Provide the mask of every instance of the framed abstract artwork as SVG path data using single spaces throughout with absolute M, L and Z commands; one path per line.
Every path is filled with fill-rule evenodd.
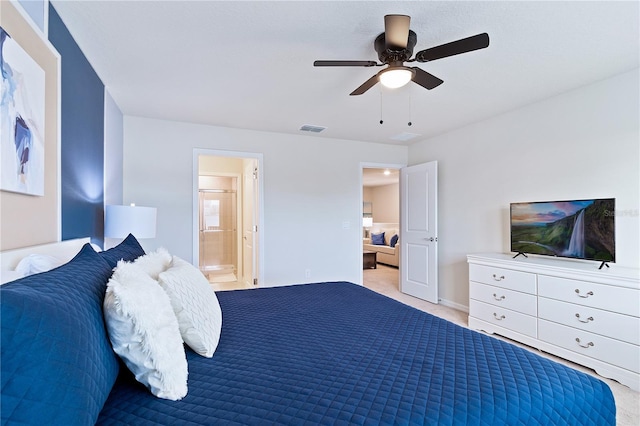
M 39 196 L 43 196 L 45 175 L 44 171 L 45 159 L 44 137 L 45 131 L 45 72 L 18 43 L 14 41 L 6 30 L 0 26 L 0 68 L 2 79 L 0 97 L 0 189 L 7 191 Z

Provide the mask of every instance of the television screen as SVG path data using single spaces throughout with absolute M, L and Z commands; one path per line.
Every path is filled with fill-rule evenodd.
M 614 227 L 615 211 L 615 199 L 593 199 L 584 200 L 545 202 L 533 202 L 511 203 L 510 209 L 511 225 L 511 251 L 519 253 L 546 255 L 611 262 L 615 262 L 615 231 Z

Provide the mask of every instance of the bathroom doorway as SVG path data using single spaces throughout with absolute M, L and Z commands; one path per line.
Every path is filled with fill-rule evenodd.
M 261 157 L 235 156 L 233 152 L 197 150 L 194 154 L 194 262 L 208 279 L 214 289 L 221 290 L 252 288 L 259 285 L 261 272 L 259 267 L 261 254 L 259 234 L 261 184 L 259 169 Z
M 237 247 L 238 239 L 237 188 L 238 176 L 212 175 L 199 174 L 199 269 L 209 278 L 210 282 L 219 283 L 234 282 L 238 281 L 238 251 Z

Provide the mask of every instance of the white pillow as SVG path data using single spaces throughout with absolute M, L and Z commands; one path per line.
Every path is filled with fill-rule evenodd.
M 158 280 L 158 275 L 167 269 L 171 263 L 172 257 L 165 248 L 161 247 L 154 252 L 146 254 L 135 259 L 134 263 L 144 270 L 149 276 L 155 280 Z
M 198 269 L 189 263 L 173 255 L 172 265 L 164 272 L 159 274 L 159 283 L 169 296 L 174 311 L 180 327 L 180 332 L 185 343 L 197 353 L 206 357 L 212 357 L 218 345 L 220 337 L 222 324 L 222 312 L 216 295 L 208 281 Z
M 22 277 L 34 274 L 48 271 L 64 264 L 64 261 L 50 255 L 38 254 L 31 254 L 21 259 L 15 269 L 18 273 L 22 274 Z
M 187 393 L 187 384 L 188 368 L 183 344 L 177 322 L 167 295 L 158 284 L 143 270 L 138 265 L 120 260 L 111 278 L 108 283 L 103 307 L 108 332 L 114 351 L 120 356 L 139 382 L 147 386 L 153 394 L 161 398 L 173 400 L 182 399 Z

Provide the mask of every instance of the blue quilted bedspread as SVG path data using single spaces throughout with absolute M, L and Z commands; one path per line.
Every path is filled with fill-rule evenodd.
M 223 327 L 219 346 L 212 359 L 206 359 L 188 350 L 189 374 L 189 393 L 182 401 L 159 400 L 127 375 L 121 375 L 100 415 L 98 424 L 138 425 L 161 424 L 169 425 L 268 424 L 298 425 L 339 424 L 522 425 L 526 424 L 559 425 L 566 424 L 615 425 L 615 403 L 609 387 L 602 381 L 487 335 L 472 331 L 405 305 L 356 285 L 347 283 L 322 283 L 304 285 L 217 293 L 223 313 Z

